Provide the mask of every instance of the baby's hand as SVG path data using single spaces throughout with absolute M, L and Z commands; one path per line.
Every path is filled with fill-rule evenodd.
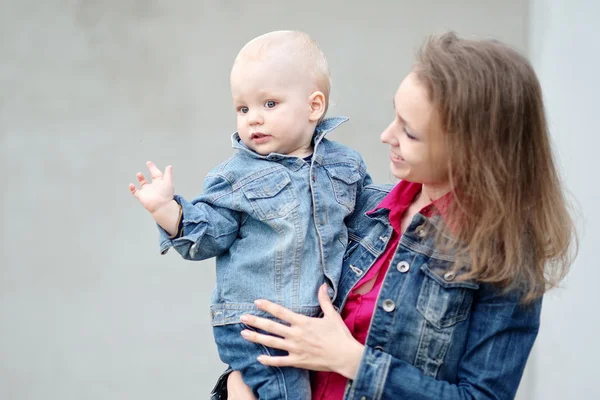
M 172 181 L 172 166 L 167 166 L 165 170 L 164 175 L 150 160 L 146 163 L 150 172 L 152 180 L 149 184 L 142 173 L 138 172 L 136 176 L 139 183 L 139 189 L 133 184 L 129 184 L 129 189 L 132 194 L 150 213 L 154 213 L 163 206 L 173 200 L 174 196 L 174 187 Z

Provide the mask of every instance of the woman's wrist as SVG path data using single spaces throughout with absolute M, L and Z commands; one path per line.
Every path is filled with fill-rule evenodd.
M 353 339 L 351 347 L 350 345 L 345 353 L 344 351 L 344 357 L 342 357 L 340 365 L 336 372 L 350 380 L 354 380 L 357 374 L 364 350 L 365 346 Z

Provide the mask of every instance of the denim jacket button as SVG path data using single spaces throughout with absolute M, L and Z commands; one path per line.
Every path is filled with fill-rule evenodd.
M 424 225 L 420 225 L 422 226 L 418 226 L 415 231 L 418 237 L 423 238 L 426 236 L 426 231 Z
M 454 280 L 455 276 L 455 273 L 453 272 L 448 272 L 444 274 L 444 280 L 449 281 L 450 281 Z
M 350 264 L 350 268 L 357 276 L 361 276 L 363 272 L 361 269 L 352 264 Z
M 383 303 L 383 307 L 384 311 L 388 312 L 392 312 L 395 308 L 395 302 L 390 299 L 386 299 Z
M 402 273 L 405 273 L 409 271 L 410 270 L 410 266 L 406 261 L 402 261 L 397 264 L 397 270 Z

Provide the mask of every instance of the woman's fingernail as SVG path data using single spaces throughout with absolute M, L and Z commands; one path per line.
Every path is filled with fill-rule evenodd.
M 248 337 L 250 333 L 246 330 L 242 330 L 241 333 L 242 336 L 244 337 Z
M 255 299 L 254 304 L 259 307 L 260 306 L 262 305 L 262 301 L 260 300 L 256 300 Z
M 249 321 L 249 317 L 245 315 L 242 315 L 240 318 L 241 321 L 243 322 L 247 322 Z

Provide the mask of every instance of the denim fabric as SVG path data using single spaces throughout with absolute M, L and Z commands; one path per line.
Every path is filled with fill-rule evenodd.
M 375 308 L 363 356 L 355 379 L 347 387 L 345 399 L 448 399 L 513 399 L 538 330 L 542 299 L 525 306 L 520 303 L 520 294 L 515 292 L 502 293 L 491 285 L 471 280 L 464 280 L 448 271 L 455 257 L 452 250 L 444 251 L 433 245 L 436 230 L 442 222 L 439 216 L 427 218 L 418 213 L 404 232 L 383 282 Z M 354 214 L 348 221 L 349 241 L 335 306 L 340 310 L 348 294 L 359 279 L 365 274 L 385 248 L 392 232 L 387 210 L 381 209 L 367 215 L 364 213 L 375 208 L 392 187 L 369 186 L 363 190 Z
M 247 341 L 240 334 L 241 330 L 246 329 L 257 330 L 251 327 L 241 324 L 230 324 L 226 325 L 213 327 L 215 337 L 220 357 L 223 362 L 229 365 L 235 370 L 240 371 L 246 384 L 251 387 L 256 398 L 263 400 L 309 400 L 311 396 L 310 378 L 307 370 L 288 367 L 271 367 L 260 364 L 256 359 L 259 355 L 282 356 L 288 352 L 273 349 Z
M 320 313 L 317 296 L 319 286 L 326 281 L 331 288 L 330 295 L 335 297 L 348 237 L 345 220 L 354 210 L 355 200 L 364 186 L 371 182 L 364 163 L 359 153 L 323 137 L 348 119 L 340 117 L 326 119 L 317 127 L 314 136 L 314 152 L 310 164 L 298 157 L 275 154 L 262 156 L 247 148 L 235 133 L 232 138 L 237 153 L 211 171 L 205 179 L 203 193 L 190 202 L 179 196 L 174 197 L 183 209 L 183 237 L 170 240 L 168 233 L 159 227 L 161 252 L 166 252 L 171 246 L 186 259 L 197 260 L 216 257 L 217 283 L 211 297 L 211 313 L 213 326 L 239 323 L 241 314 L 248 313 L 270 317 L 253 306 L 253 301 L 258 298 L 268 299 L 283 305 L 298 313 L 314 316 Z
M 348 382 L 344 400 L 408 399 L 412 400 L 513 399 L 539 328 L 542 298 L 526 306 L 521 304 L 519 294 L 514 292 L 502 293 L 492 286 L 472 281 L 464 281 L 448 273 L 448 266 L 455 259 L 451 251 L 443 252 L 433 247 L 432 236 L 441 222 L 438 217 L 426 218 L 418 213 L 405 231 L 397 248 L 383 283 L 374 312 L 364 352 L 355 380 Z M 368 211 L 374 209 L 389 192 L 393 186 L 373 186 L 366 186 L 357 200 L 354 214 L 347 220 L 350 239 L 344 259 L 338 294 L 333 306 L 341 310 L 350 291 L 384 250 L 392 232 L 387 211 L 379 210 L 367 216 Z M 213 392 L 214 396 L 227 395 L 222 388 Z

